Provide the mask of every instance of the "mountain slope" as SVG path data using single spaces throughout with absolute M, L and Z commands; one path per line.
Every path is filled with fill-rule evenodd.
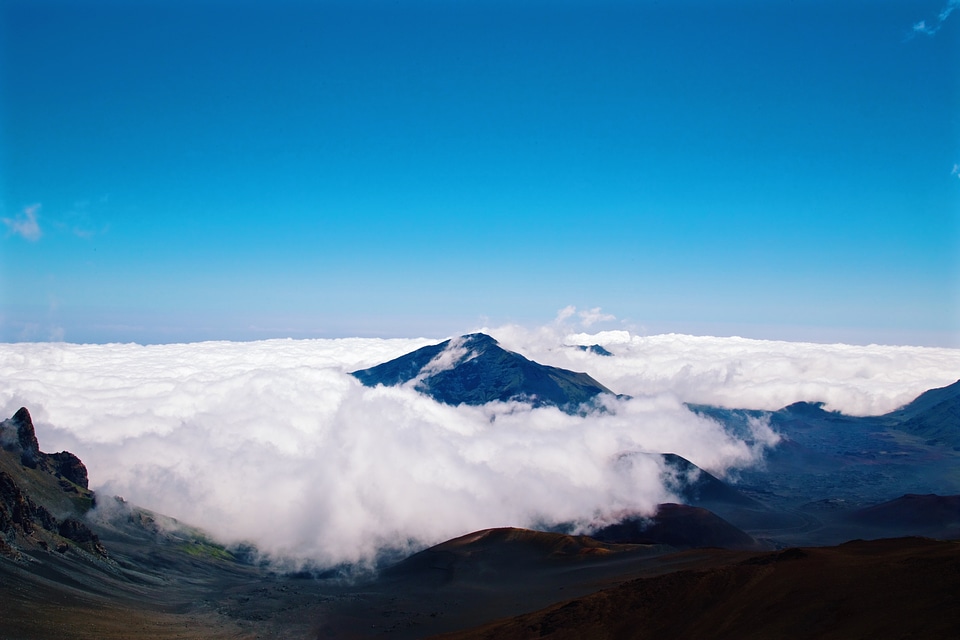
M 690 548 L 713 547 L 746 550 L 759 548 L 758 542 L 749 535 L 707 509 L 672 503 L 658 505 L 657 513 L 651 518 L 630 518 L 596 531 L 590 536 L 601 542 L 618 544 L 651 544 L 668 545 L 678 548 Z
M 572 414 L 577 412 L 582 404 L 592 401 L 600 394 L 612 392 L 587 374 L 539 364 L 513 352 L 503 349 L 494 338 L 478 332 L 425 347 L 380 365 L 351 373 L 366 386 L 412 384 L 414 389 L 442 403 L 452 405 L 480 405 L 493 401 L 526 401 L 536 407 L 553 406 Z
M 497 622 L 474 630 L 443 635 L 446 640 L 488 639 L 511 640 L 532 638 L 577 639 L 636 638 L 645 639 L 702 638 L 724 639 L 763 638 L 946 638 L 960 635 L 960 610 L 954 596 L 960 589 L 960 543 L 907 538 L 869 542 L 857 541 L 832 548 L 788 549 L 701 571 L 682 570 L 660 576 L 629 581 L 618 586 L 551 606 L 541 611 Z
M 927 391 L 912 402 L 884 417 L 894 423 L 894 428 L 924 438 L 930 444 L 941 444 L 960 451 L 960 380 L 945 387 Z
M 713 509 L 711 505 L 724 504 L 756 508 L 763 508 L 760 503 L 712 475 L 681 456 L 671 453 L 661 454 L 668 472 L 663 479 L 668 487 L 674 490 L 685 504 Z
M 65 452 L 50 454 L 40 451 L 31 415 L 22 408 L 11 418 L 0 422 L 0 637 L 27 640 L 68 637 L 77 640 L 166 640 L 190 638 L 275 638 L 306 637 L 308 622 L 285 619 L 282 631 L 274 631 L 266 621 L 288 609 L 293 600 L 305 611 L 320 601 L 319 587 L 289 581 L 275 587 L 276 577 L 262 568 L 241 563 L 224 548 L 205 537 L 200 531 L 109 497 L 94 505 L 94 494 L 87 487 L 86 467 L 75 455 Z
M 943 539 L 960 539 L 960 495 L 949 496 L 908 494 L 887 502 L 860 509 L 849 515 L 851 521 L 876 528 L 882 534 L 887 536 L 904 535 L 921 535 Z

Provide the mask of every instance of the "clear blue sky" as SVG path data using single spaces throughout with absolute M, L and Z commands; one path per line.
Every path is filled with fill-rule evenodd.
M 398 2 L 66 2 L 7 0 L 0 9 L 0 219 L 0 341 L 38 340 L 158 342 L 279 337 L 446 336 L 484 324 L 548 322 L 562 306 L 601 307 L 637 330 L 831 341 L 960 345 L 960 12 L 956 0 L 529 2 L 412 1 Z

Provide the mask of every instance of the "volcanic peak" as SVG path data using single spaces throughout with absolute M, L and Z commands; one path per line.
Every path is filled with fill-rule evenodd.
M 576 414 L 583 404 L 591 402 L 600 394 L 612 392 L 587 374 L 539 364 L 519 354 L 503 349 L 495 339 L 483 333 L 473 333 L 422 348 L 380 365 L 351 373 L 366 386 L 411 384 L 413 388 L 447 405 L 481 405 L 493 401 L 518 401 L 530 403 L 535 407 L 554 406 L 568 413 Z

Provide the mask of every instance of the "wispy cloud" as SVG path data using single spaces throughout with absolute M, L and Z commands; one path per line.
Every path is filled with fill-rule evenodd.
M 598 322 L 612 321 L 616 319 L 615 315 L 602 313 L 600 306 L 592 309 L 580 311 L 578 315 L 581 319 L 581 322 L 584 327 L 588 327 Z
M 3 218 L 2 221 L 8 229 L 8 235 L 18 235 L 29 241 L 38 241 L 42 236 L 42 232 L 37 219 L 40 208 L 40 204 L 34 204 L 24 209 L 22 213 L 14 218 Z
M 96 214 L 97 210 L 102 208 L 108 201 L 108 196 L 104 196 L 95 201 L 87 200 L 78 200 L 58 219 L 51 222 L 58 232 L 72 235 L 82 239 L 88 239 L 109 232 L 109 224 L 98 221 Z
M 948 0 L 946 5 L 934 20 L 929 23 L 925 20 L 921 20 L 913 25 L 912 34 L 923 34 L 932 36 L 938 32 L 942 27 L 944 23 L 954 10 L 960 7 L 960 0 Z
M 951 175 L 956 176 L 959 180 L 960 178 L 960 164 L 954 164 L 951 173 Z
M 595 307 L 591 309 L 583 310 L 578 311 L 576 307 L 572 305 L 568 305 L 559 311 L 553 323 L 558 326 L 563 324 L 569 319 L 574 316 L 580 317 L 579 323 L 582 327 L 586 328 L 598 322 L 604 322 L 616 320 L 616 316 L 609 314 L 603 313 L 600 307 Z

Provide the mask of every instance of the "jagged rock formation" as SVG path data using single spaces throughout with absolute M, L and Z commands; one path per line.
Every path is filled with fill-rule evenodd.
M 81 519 L 84 514 L 93 504 L 94 494 L 89 491 L 86 467 L 76 456 L 68 452 L 49 454 L 40 451 L 31 417 L 26 408 L 21 408 L 13 417 L 0 423 L 0 554 L 17 559 L 22 551 L 51 551 L 66 552 L 72 543 L 88 552 L 104 557 L 108 554 L 97 537 Z
M 0 444 L 5 450 L 18 454 L 22 465 L 29 468 L 43 470 L 65 479 L 84 489 L 88 489 L 88 477 L 86 468 L 77 456 L 67 451 L 50 454 L 41 452 L 29 411 L 23 406 L 11 418 L 0 423 Z
M 612 392 L 587 374 L 539 364 L 513 352 L 505 350 L 491 336 L 476 333 L 445 341 L 439 344 L 425 347 L 380 365 L 351 373 L 366 386 L 412 384 L 416 390 L 446 404 L 480 405 L 493 401 L 519 401 L 529 403 L 536 407 L 553 406 L 572 414 L 577 413 L 583 404 L 591 402 L 600 394 Z

